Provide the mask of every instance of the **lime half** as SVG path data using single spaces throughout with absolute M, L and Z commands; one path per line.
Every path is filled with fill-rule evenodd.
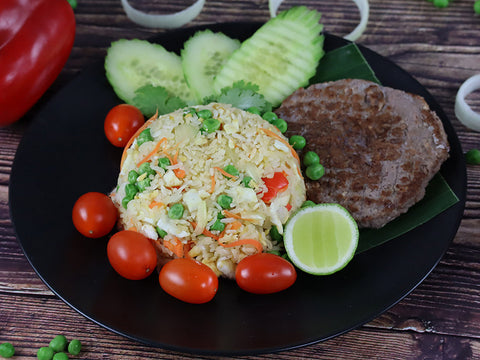
M 308 273 L 318 275 L 326 275 L 331 274 L 345 267 L 352 258 L 357 248 L 359 236 L 358 226 L 348 211 L 343 207 L 337 204 L 320 204 L 304 208 L 293 215 L 285 227 L 284 242 L 287 253 L 291 261 L 300 269 Z

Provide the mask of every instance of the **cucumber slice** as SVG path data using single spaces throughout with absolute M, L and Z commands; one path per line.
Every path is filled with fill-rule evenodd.
M 168 51 L 160 45 L 151 43 L 145 40 L 134 39 L 132 40 L 121 39 L 112 43 L 107 52 L 105 63 L 106 76 L 118 97 L 128 103 L 132 104 L 135 96 L 135 90 L 146 85 L 161 86 L 165 88 L 171 95 L 176 96 L 187 102 L 191 101 L 194 97 L 187 84 L 184 77 L 180 56 L 174 53 Z
M 227 58 L 228 59 L 233 52 L 240 47 L 241 41 L 229 37 L 222 33 L 215 33 L 209 30 L 196 32 L 184 45 L 181 55 L 184 75 L 188 85 L 196 97 L 197 101 L 200 101 L 206 97 L 211 95 L 215 92 L 213 86 L 214 78 Z
M 217 92 L 227 86 L 231 86 L 234 82 L 242 80 L 259 85 L 259 92 L 276 107 L 289 95 L 298 88 L 307 85 L 310 78 L 315 74 L 318 62 L 324 53 L 323 46 L 324 37 L 321 33 L 323 27 L 319 22 L 321 14 L 314 10 L 310 10 L 304 6 L 298 6 L 282 12 L 276 17 L 270 20 L 260 28 L 248 39 L 244 41 L 239 49 L 234 52 L 224 64 L 214 81 L 214 88 Z

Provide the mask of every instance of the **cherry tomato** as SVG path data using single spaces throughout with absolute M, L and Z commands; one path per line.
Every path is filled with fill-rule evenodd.
M 124 230 L 113 235 L 110 239 L 107 246 L 107 255 L 110 263 L 114 270 L 123 277 L 132 280 L 140 280 L 149 276 L 155 269 L 157 265 L 157 255 L 153 244 L 150 239 L 135 231 Z
M 236 281 L 240 288 L 246 291 L 257 294 L 266 294 L 278 292 L 286 289 L 292 285 L 296 281 L 297 275 L 294 266 L 282 257 L 268 253 L 259 253 L 247 257 L 240 261 L 237 266 L 235 275 Z
M 288 180 L 283 172 L 275 172 L 273 178 L 262 178 L 262 179 L 266 186 L 269 191 L 265 192 L 262 198 L 263 201 L 268 204 L 277 194 L 287 189 L 289 184 Z
M 127 104 L 121 104 L 112 108 L 106 116 L 104 124 L 104 130 L 107 138 L 115 147 L 124 147 L 137 130 L 143 125 L 145 121 L 143 115 L 137 107 Z
M 196 304 L 201 304 L 212 300 L 216 293 L 218 288 L 218 279 L 215 273 L 206 265 L 196 260 L 183 258 L 177 258 L 166 263 L 162 268 L 159 275 L 159 281 L 163 290 L 174 297 L 185 302 Z
M 106 235 L 112 230 L 116 223 L 118 215 L 117 209 L 109 197 L 103 193 L 95 192 L 89 192 L 79 197 L 79 198 L 75 203 L 72 212 L 72 218 L 75 228 L 83 235 L 90 238 L 98 238 Z

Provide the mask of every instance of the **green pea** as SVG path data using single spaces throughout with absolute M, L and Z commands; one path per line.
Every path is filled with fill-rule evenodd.
M 292 147 L 296 150 L 302 150 L 306 145 L 306 140 L 303 136 L 299 135 L 294 135 L 290 137 L 289 142 Z
M 197 116 L 200 118 L 207 119 L 211 118 L 213 116 L 212 112 L 208 109 L 204 109 L 197 112 Z
M 201 130 L 202 132 L 211 133 L 212 133 L 219 129 L 221 125 L 220 121 L 216 119 L 212 118 L 208 118 L 203 121 L 203 124 Z
M 128 174 L 128 182 L 131 184 L 135 184 L 137 179 L 139 175 L 135 170 L 131 170 Z
M 167 170 L 167 167 L 171 165 L 171 161 L 167 158 L 166 157 L 162 158 L 159 158 L 158 161 L 158 166 L 165 170 Z
M 134 197 L 139 191 L 138 187 L 135 185 L 130 183 L 125 185 L 125 194 L 127 198 L 133 199 Z
M 68 346 L 68 352 L 73 355 L 77 355 L 81 352 L 82 346 L 80 341 L 76 339 L 72 339 L 74 340 L 71 340 Z
M 260 115 L 261 113 L 260 109 L 257 107 L 253 106 L 249 108 L 245 111 L 249 112 L 253 114 Z
M 286 121 L 280 118 L 279 118 L 275 120 L 271 123 L 279 129 L 281 133 L 285 133 L 287 131 L 288 125 Z
M 449 1 L 447 0 L 433 0 L 433 3 L 435 7 L 440 8 L 444 8 L 448 6 L 449 5 Z
M 228 165 L 224 167 L 223 170 L 231 175 L 238 177 L 239 175 L 239 171 L 235 166 L 231 165 Z
M 310 200 L 308 200 L 304 202 L 301 206 L 301 208 L 309 207 L 311 206 L 315 206 L 316 204 L 316 203 Z
M 150 186 L 151 182 L 151 179 L 147 178 L 146 178 L 142 180 L 137 182 L 137 186 L 139 191 L 141 192 L 146 190 L 146 188 Z
M 67 345 L 67 340 L 65 336 L 63 335 L 57 335 L 50 341 L 49 346 L 51 348 L 56 352 L 64 351 Z
M 5 358 L 9 358 L 13 356 L 15 352 L 14 346 L 10 343 L 9 342 L 5 342 L 5 343 L 0 344 L 0 356 Z
M 126 209 L 127 209 L 128 203 L 134 198 L 127 197 L 127 196 L 123 198 L 122 201 L 122 206 Z
M 232 197 L 229 196 L 224 194 L 222 194 L 217 197 L 217 203 L 224 209 L 230 209 L 232 201 L 233 201 Z
M 59 352 L 57 353 L 53 356 L 53 360 L 68 360 L 69 358 L 67 354 L 63 352 Z
M 184 115 L 185 115 L 189 114 L 194 115 L 196 114 L 196 110 L 193 108 L 188 108 L 184 110 Z
M 475 1 L 474 6 L 473 4 L 474 11 L 476 14 L 480 14 L 480 0 L 476 0 L 478 1 Z
M 153 141 L 153 136 L 152 138 L 150 128 L 147 128 L 140 133 L 137 139 L 137 142 L 138 146 L 139 146 L 146 142 Z
M 54 351 L 52 348 L 48 347 L 41 347 L 37 352 L 37 359 L 40 360 L 51 360 L 53 359 Z
M 223 231 L 225 228 L 225 224 L 219 220 L 217 219 L 213 225 L 211 225 L 210 230 L 212 230 Z
M 272 240 L 277 241 L 283 241 L 283 237 L 278 231 L 277 225 L 276 227 L 275 225 L 270 228 L 269 234 L 272 239 Z
M 268 111 L 270 112 L 265 112 L 262 117 L 262 118 L 270 123 L 272 123 L 279 118 L 278 117 L 274 112 Z
M 78 4 L 77 5 L 77 0 L 67 0 L 67 1 L 74 10 L 76 9 Z
M 139 168 L 138 169 L 140 175 L 147 173 L 147 175 L 154 175 L 156 174 L 155 170 L 151 169 L 151 164 L 148 162 L 144 162 L 146 163 L 141 164 Z
M 225 218 L 225 216 L 222 212 L 218 212 L 217 215 L 217 219 L 221 219 Z
M 465 159 L 468 164 L 475 165 L 480 164 L 480 150 L 476 149 L 470 149 L 465 155 Z
M 174 219 L 181 219 L 183 215 L 184 211 L 184 207 L 182 204 L 178 203 L 172 205 L 168 211 L 168 214 L 169 218 Z
M 244 176 L 242 180 L 242 184 L 247 188 L 251 188 L 250 183 L 253 180 L 252 177 L 248 176 Z
M 320 160 L 318 155 L 314 152 L 312 151 L 308 151 L 304 156 L 303 160 L 303 164 L 308 167 L 309 166 L 314 164 L 318 164 Z
M 325 171 L 325 170 L 322 164 L 317 163 L 319 164 L 315 164 L 309 165 L 306 169 L 306 176 L 312 180 L 318 180 L 324 175 Z
M 156 229 L 157 232 L 160 237 L 163 238 L 167 235 L 167 232 L 157 226 Z

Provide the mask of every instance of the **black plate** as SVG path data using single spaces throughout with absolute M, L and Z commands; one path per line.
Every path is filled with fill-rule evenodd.
M 180 302 L 161 291 L 155 276 L 142 281 L 128 281 L 117 275 L 109 265 L 106 255 L 106 239 L 89 240 L 78 234 L 72 225 L 71 212 L 74 202 L 81 194 L 91 191 L 108 192 L 115 186 L 119 165 L 120 151 L 108 143 L 103 132 L 103 120 L 109 109 L 119 102 L 104 76 L 103 61 L 93 64 L 55 95 L 35 117 L 19 146 L 12 170 L 9 194 L 11 215 L 19 241 L 27 258 L 40 277 L 54 293 L 79 313 L 110 330 L 141 342 L 164 348 L 192 353 L 234 355 L 271 352 L 293 348 L 325 340 L 355 328 L 371 320 L 395 304 L 416 287 L 438 263 L 456 234 L 465 204 L 466 172 L 460 143 L 444 112 L 428 92 L 408 74 L 390 61 L 361 46 L 362 52 L 384 85 L 406 90 L 423 96 L 443 121 L 451 147 L 451 156 L 441 169 L 443 175 L 460 200 L 457 204 L 425 224 L 398 238 L 358 256 L 342 271 L 327 277 L 318 277 L 300 273 L 297 282 L 288 290 L 277 294 L 258 296 L 241 291 L 233 281 L 221 280 L 219 290 L 213 301 L 203 305 L 193 305 Z M 168 33 L 153 39 L 171 50 L 178 51 L 184 42 L 198 27 Z M 252 34 L 259 24 L 243 23 L 239 24 L 216 24 L 209 28 L 220 30 L 230 36 L 243 39 Z M 327 51 L 346 44 L 342 38 L 326 34 L 325 47 Z

